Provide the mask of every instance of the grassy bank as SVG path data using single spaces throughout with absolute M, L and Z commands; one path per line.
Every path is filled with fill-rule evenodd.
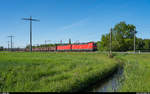
M 125 55 L 119 55 L 118 57 L 122 59 L 125 63 L 124 70 L 124 77 L 125 79 L 122 85 L 122 88 L 118 91 L 125 92 L 150 92 L 150 54 L 135 54 L 137 55 L 132 54 L 132 55 L 127 54 Z
M 110 59 L 105 55 L 104 55 L 97 53 L 0 53 L 0 92 L 8 92 L 6 91 L 13 92 L 25 91 L 36 92 L 40 91 L 47 92 L 45 91 L 56 92 L 79 91 L 93 83 L 98 80 L 102 80 L 103 79 L 116 69 L 118 67 L 118 63 L 114 59 Z

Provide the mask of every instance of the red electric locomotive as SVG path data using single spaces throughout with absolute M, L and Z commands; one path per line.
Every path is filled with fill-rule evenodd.
M 73 44 L 63 45 L 57 46 L 57 51 L 93 51 L 97 50 L 97 48 L 96 43 L 92 42 L 90 42 L 88 43 L 77 44 Z

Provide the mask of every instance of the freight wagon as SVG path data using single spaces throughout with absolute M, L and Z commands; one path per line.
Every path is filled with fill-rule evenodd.
M 52 51 L 56 51 L 56 46 L 52 46 L 54 47 L 44 47 L 32 48 L 32 51 L 35 52 L 45 52 Z
M 74 44 L 70 44 L 60 45 L 48 47 L 44 47 L 32 48 L 32 51 L 35 52 L 47 52 L 56 51 L 61 52 L 72 51 L 76 52 L 74 51 L 80 51 L 78 52 L 83 51 L 96 51 L 97 50 L 97 46 L 96 43 L 92 42 L 88 42 L 90 43 L 86 43 Z M 29 51 L 29 49 L 26 49 L 26 51 Z

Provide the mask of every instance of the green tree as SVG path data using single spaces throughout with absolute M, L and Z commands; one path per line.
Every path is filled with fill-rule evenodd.
M 134 42 L 133 41 L 135 40 L 131 39 L 124 39 L 125 43 L 125 48 L 123 48 L 127 51 L 130 51 L 134 49 L 134 43 L 133 45 Z
M 109 49 L 109 43 L 108 45 L 109 41 L 109 34 L 105 34 L 107 35 L 102 35 L 101 41 L 100 44 L 100 48 L 97 49 L 100 49 L 102 51 L 108 51 Z
M 133 50 L 133 45 L 134 39 L 133 41 L 134 37 L 134 33 L 138 33 L 133 31 L 137 30 L 136 29 L 136 28 L 135 26 L 131 24 L 127 24 L 123 21 L 115 25 L 113 29 L 112 30 L 112 50 L 115 51 L 122 51 Z M 110 36 L 110 32 L 109 34 L 103 35 L 102 34 L 101 45 L 101 50 L 109 50 Z
M 144 50 L 150 50 L 150 39 L 145 39 L 143 40 L 144 42 Z
M 135 26 L 131 24 L 127 24 L 123 21 L 115 25 L 115 27 L 113 29 L 113 34 L 114 34 L 119 38 L 130 39 L 134 38 L 134 31 L 136 31 L 135 29 L 137 28 Z M 138 32 L 136 32 L 136 33 L 137 33 Z
M 137 38 L 136 41 L 136 49 L 139 50 L 144 50 L 144 44 L 145 46 L 144 40 L 140 39 L 142 38 Z
M 0 47 L 0 51 L 3 51 L 4 48 L 1 46 Z

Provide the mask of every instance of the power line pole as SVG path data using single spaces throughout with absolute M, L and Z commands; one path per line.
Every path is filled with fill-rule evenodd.
M 8 42 L 8 52 L 9 50 L 9 40 Z
M 46 44 L 46 39 L 45 41 L 45 46 Z
M 32 21 L 41 21 L 37 19 L 32 19 L 32 16 L 29 17 L 31 18 L 22 18 L 22 20 L 26 20 L 30 21 L 30 52 L 32 52 Z
M 110 34 L 110 56 L 112 53 L 112 29 L 111 27 Z
M 69 44 L 71 44 L 71 38 L 69 38 Z
M 72 50 L 71 38 L 69 38 L 69 43 L 71 46 L 71 50 L 69 51 L 73 51 Z
M 12 52 L 13 45 L 12 44 L 12 40 L 14 36 L 10 35 L 12 36 L 7 36 L 10 37 L 11 43 L 11 50 Z
M 60 40 L 60 44 L 62 44 L 62 40 Z
M 45 44 L 46 46 L 47 42 L 51 42 L 51 40 L 45 40 Z
M 134 53 L 136 53 L 136 44 L 135 46 L 136 38 L 136 31 L 134 29 Z

